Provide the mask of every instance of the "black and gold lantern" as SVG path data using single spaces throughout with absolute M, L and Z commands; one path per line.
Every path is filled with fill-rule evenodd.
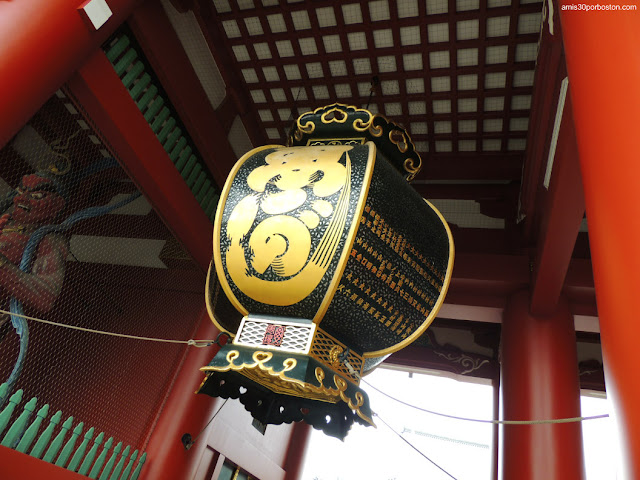
M 366 393 L 359 388 L 360 379 L 389 355 L 416 340 L 432 321 L 444 299 L 453 266 L 453 242 L 446 222 L 435 208 L 419 196 L 407 183 L 418 171 L 421 164 L 406 131 L 384 118 L 362 109 L 336 104 L 302 115 L 295 124 L 286 147 L 272 145 L 255 148 L 239 160 L 228 177 L 220 199 L 214 229 L 214 255 L 207 284 L 207 303 L 213 322 L 233 338 L 203 370 L 207 375 L 199 391 L 214 396 L 238 398 L 257 420 L 265 424 L 303 420 L 333 436 L 344 438 L 353 422 L 374 424 Z M 216 276 L 229 301 L 244 316 L 241 320 L 213 315 L 212 301 Z

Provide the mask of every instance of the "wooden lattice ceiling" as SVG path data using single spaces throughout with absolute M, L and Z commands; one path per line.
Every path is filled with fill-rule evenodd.
M 520 170 L 525 151 L 542 9 L 541 2 L 498 0 L 385 0 L 350 2 L 287 0 L 214 0 L 209 28 L 217 28 L 218 49 L 222 49 L 254 110 L 266 138 L 275 144 L 283 141 L 292 121 L 298 114 L 335 101 L 353 104 L 390 117 L 408 129 L 418 150 L 432 165 L 454 158 L 477 162 L 497 159 L 510 165 L 513 172 Z

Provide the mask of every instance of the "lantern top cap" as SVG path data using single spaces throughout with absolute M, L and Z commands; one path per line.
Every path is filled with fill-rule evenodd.
M 287 146 L 299 146 L 349 144 L 362 144 L 368 141 L 372 141 L 385 158 L 409 181 L 413 180 L 422 167 L 422 161 L 406 129 L 380 114 L 373 114 L 367 110 L 344 104 L 334 103 L 303 114 L 292 125 L 288 138 Z

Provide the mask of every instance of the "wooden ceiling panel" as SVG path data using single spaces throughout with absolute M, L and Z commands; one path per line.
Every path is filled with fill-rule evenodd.
M 537 47 L 541 23 L 542 3 L 495 0 L 360 1 L 339 4 L 329 1 L 296 1 L 276 0 L 252 1 L 214 0 L 212 9 L 216 13 L 207 25 L 221 41 L 215 48 L 223 50 L 235 77 L 241 79 L 243 95 L 258 113 L 258 124 L 268 141 L 284 142 L 291 123 L 300 113 L 337 101 L 356 105 L 387 116 L 406 127 L 424 158 L 437 162 L 456 154 L 481 160 L 502 154 L 522 158 L 526 143 Z M 464 172 L 460 178 L 469 178 Z

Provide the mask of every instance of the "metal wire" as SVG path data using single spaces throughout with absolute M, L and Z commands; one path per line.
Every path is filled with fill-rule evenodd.
M 469 418 L 441 413 L 419 407 L 408 403 L 394 397 L 380 390 L 364 380 L 361 381 L 381 394 L 397 402 L 420 411 L 434 415 L 457 420 L 488 424 L 517 425 L 557 424 L 583 422 L 581 421 L 600 419 L 609 417 L 609 414 L 605 414 L 593 416 L 581 417 L 575 417 L 555 419 L 539 420 L 490 420 Z
M 200 348 L 209 346 L 218 343 L 218 339 L 214 340 L 193 340 L 195 339 L 183 340 L 167 339 L 151 337 L 138 336 L 100 330 L 65 324 L 60 323 L 34 317 L 16 313 L 12 313 L 6 310 L 0 309 L 0 314 L 10 314 L 14 316 L 41 323 L 79 331 L 116 337 L 131 339 L 176 344 L 184 344 Z

